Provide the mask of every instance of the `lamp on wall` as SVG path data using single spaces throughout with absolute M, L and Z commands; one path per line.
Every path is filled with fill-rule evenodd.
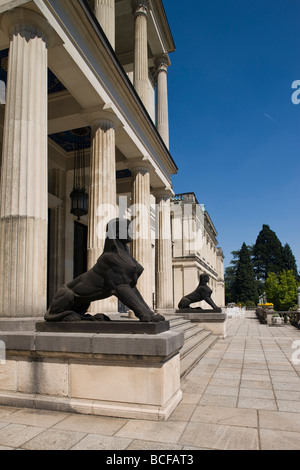
M 77 216 L 77 220 L 80 220 L 80 218 L 88 213 L 88 195 L 86 191 L 85 182 L 85 166 L 84 137 L 87 133 L 87 128 L 79 128 L 81 129 L 76 129 L 72 132 L 75 136 L 76 141 L 75 142 L 74 169 L 74 182 L 73 189 L 70 195 L 71 199 L 71 208 L 70 212 L 74 215 Z

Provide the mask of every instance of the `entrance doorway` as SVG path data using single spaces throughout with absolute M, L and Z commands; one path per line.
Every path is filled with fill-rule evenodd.
M 73 274 L 74 278 L 87 271 L 87 239 L 88 227 L 76 221 L 74 221 L 74 267 Z

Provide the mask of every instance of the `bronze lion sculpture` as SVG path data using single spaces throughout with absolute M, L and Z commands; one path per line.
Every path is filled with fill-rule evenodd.
M 125 305 L 132 310 L 138 319 L 142 322 L 154 322 L 165 321 L 164 317 L 158 314 L 154 314 L 143 298 L 136 286 L 138 280 L 144 269 L 130 254 L 127 246 L 132 240 L 129 233 L 129 219 L 114 219 L 107 225 L 107 235 L 103 252 L 91 269 L 77 277 L 69 283 L 61 287 L 54 296 L 49 308 L 45 315 L 45 320 L 49 322 L 62 321 L 110 321 L 109 317 L 103 314 L 90 315 L 86 313 L 91 302 L 104 299 L 114 295 Z
M 212 292 L 213 292 L 208 285 L 209 279 L 209 274 L 200 274 L 200 282 L 196 290 L 182 298 L 178 305 L 178 309 L 186 309 L 191 308 L 190 305 L 196 302 L 202 301 L 206 301 L 214 310 L 221 311 L 221 309 L 215 304 L 211 298 Z M 199 310 L 202 308 L 198 308 Z

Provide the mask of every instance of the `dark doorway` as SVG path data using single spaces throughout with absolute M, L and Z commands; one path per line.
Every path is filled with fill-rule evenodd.
M 75 221 L 74 224 L 74 273 L 73 271 L 74 278 L 87 271 L 87 226 Z

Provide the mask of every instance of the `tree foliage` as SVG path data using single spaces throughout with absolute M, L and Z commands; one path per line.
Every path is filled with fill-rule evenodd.
M 252 301 L 256 302 L 258 295 L 256 285 L 255 276 L 251 260 L 249 249 L 245 243 L 243 243 L 239 255 L 239 259 L 237 265 L 235 281 L 234 288 L 234 293 L 236 300 L 240 302 L 245 303 Z
M 226 304 L 235 301 L 234 289 L 236 274 L 237 267 L 239 256 L 240 250 L 236 250 L 231 252 L 231 253 L 233 257 L 231 261 L 231 266 L 227 267 L 225 270 L 225 300 Z
M 297 302 L 297 281 L 292 270 L 286 271 L 285 270 L 278 274 L 277 276 L 274 272 L 269 274 L 265 284 L 266 291 L 268 302 L 272 302 L 274 305 L 274 309 L 280 311 L 286 311 L 294 308 L 294 307 Z
M 232 252 L 233 258 L 231 262 L 231 266 L 227 267 L 225 271 L 225 287 L 226 303 L 233 302 L 240 302 L 246 304 L 256 304 L 258 295 L 257 292 L 256 282 L 251 260 L 251 256 L 252 248 L 243 243 L 241 249 Z
M 273 302 L 275 310 L 288 310 L 294 307 L 297 302 L 297 284 L 300 280 L 295 259 L 289 244 L 282 245 L 275 232 L 271 230 L 268 225 L 263 225 L 253 246 L 247 246 L 244 242 L 240 250 L 232 252 L 233 258 L 230 266 L 225 269 L 225 289 L 226 303 L 233 302 L 241 302 L 245 304 L 256 303 L 258 299 L 258 295 L 266 291 L 268 302 Z
M 230 267 L 226 267 L 225 272 L 224 281 L 225 279 L 225 300 L 226 304 L 231 303 L 229 302 L 234 302 L 234 287 L 236 271 L 236 267 L 234 266 L 228 266 Z
M 253 266 L 257 279 L 265 281 L 270 273 L 273 272 L 277 274 L 284 270 L 285 266 L 284 262 L 283 247 L 275 232 L 271 230 L 268 225 L 263 225 L 262 229 L 259 233 L 253 248 Z
M 299 279 L 296 261 L 292 251 L 289 245 L 286 243 L 283 248 L 283 258 L 284 270 L 287 271 L 292 271 L 296 279 Z

